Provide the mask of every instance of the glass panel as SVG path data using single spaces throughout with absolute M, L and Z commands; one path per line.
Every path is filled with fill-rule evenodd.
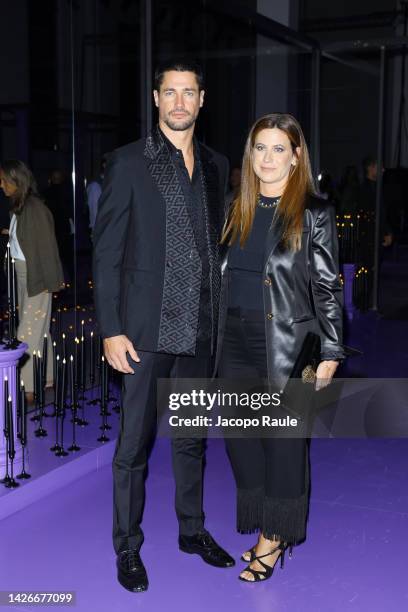
M 377 155 L 379 100 L 379 53 L 371 62 L 344 53 L 336 60 L 323 58 L 321 72 L 321 110 L 320 119 L 321 141 L 320 191 L 324 197 L 333 201 L 336 206 L 339 234 L 340 256 L 345 286 L 346 310 L 351 318 L 356 309 L 364 311 L 371 307 L 373 300 L 376 185 L 375 176 L 368 178 L 363 165 L 364 159 L 371 158 L 374 165 Z

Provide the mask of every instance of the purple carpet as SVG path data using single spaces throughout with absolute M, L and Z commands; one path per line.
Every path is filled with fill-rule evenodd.
M 312 489 L 307 541 L 295 549 L 293 560 L 287 559 L 283 572 L 277 568 L 271 580 L 257 584 L 243 584 L 236 579 L 241 567 L 240 554 L 255 542 L 254 536 L 241 536 L 235 532 L 235 487 L 222 440 L 210 440 L 208 445 L 205 490 L 206 525 L 217 541 L 235 557 L 238 566 L 231 569 L 214 569 L 199 558 L 178 552 L 177 525 L 173 506 L 174 486 L 171 470 L 169 441 L 161 439 L 156 442 L 150 462 L 144 523 L 145 543 L 141 551 L 150 579 L 149 591 L 141 594 L 130 594 L 117 584 L 114 553 L 111 542 L 112 506 L 112 481 L 110 464 L 114 446 L 114 429 L 110 434 L 112 441 L 104 446 L 95 441 L 98 431 L 98 409 L 93 408 L 93 425 L 79 432 L 81 452 L 64 460 L 57 460 L 47 450 L 54 438 L 31 441 L 30 468 L 34 477 L 14 492 L 0 491 L 0 520 L 2 590 L 45 591 L 75 591 L 77 612 L 118 612 L 136 610 L 151 612 L 222 612 L 227 609 L 236 612 L 405 612 L 408 608 L 408 583 L 406 579 L 408 528 L 408 440 L 392 440 L 312 440 L 311 447 Z M 388 285 L 384 282 L 383 317 L 371 314 L 356 317 L 347 333 L 347 343 L 364 350 L 364 356 L 348 361 L 341 376 L 406 377 L 408 360 L 408 321 L 407 292 L 401 290 L 408 285 L 407 272 L 395 275 L 396 266 L 389 266 Z M 26 610 L 22 605 L 4 609 Z M 405 280 L 396 290 L 397 278 Z M 110 421 L 117 424 L 117 414 Z
M 295 550 L 292 560 L 287 559 L 284 570 L 277 569 L 272 579 L 264 584 L 247 585 L 237 581 L 238 568 L 218 569 L 207 566 L 199 557 L 186 555 L 177 550 L 177 526 L 173 508 L 174 487 L 170 467 L 168 442 L 160 439 L 156 444 L 151 459 L 144 524 L 145 538 L 142 554 L 151 582 L 147 593 L 129 594 L 116 582 L 114 553 L 111 545 L 112 483 L 110 466 L 106 466 L 2 521 L 0 526 L 3 590 L 71 590 L 76 592 L 78 612 L 119 612 L 137 609 L 153 612 L 164 610 L 183 612 L 194 610 L 201 612 L 231 610 L 238 612 L 279 610 L 285 612 L 405 611 L 408 607 L 405 542 L 408 538 L 408 480 L 406 468 L 407 446 L 405 441 L 316 440 L 312 442 L 312 472 L 313 488 L 307 542 Z M 234 486 L 222 441 L 214 440 L 209 442 L 205 489 L 205 505 L 208 528 L 222 545 L 237 559 L 242 551 L 254 542 L 253 536 L 239 536 L 234 530 Z

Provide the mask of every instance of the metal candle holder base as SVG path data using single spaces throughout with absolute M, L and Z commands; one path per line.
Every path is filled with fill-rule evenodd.
M 10 478 L 9 481 L 4 485 L 8 488 L 16 488 L 20 486 L 20 483 L 16 482 L 17 481 L 13 478 Z
M 98 438 L 97 440 L 98 442 L 102 442 L 102 443 L 106 442 L 110 440 L 110 438 L 108 438 L 105 434 L 104 432 L 103 435 Z
M 69 448 L 68 446 L 68 451 L 72 452 L 76 452 L 82 449 L 76 444 L 72 444 Z
M 36 437 L 41 437 L 41 438 L 49 436 L 48 435 L 48 431 L 41 427 L 36 430 L 35 431 L 34 433 Z
M 21 473 L 16 476 L 16 478 L 21 479 L 27 479 L 31 478 L 31 474 L 27 473 L 24 469 Z

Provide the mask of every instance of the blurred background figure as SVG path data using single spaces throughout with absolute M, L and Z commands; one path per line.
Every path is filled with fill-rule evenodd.
M 337 209 L 339 201 L 337 190 L 336 190 L 332 176 L 328 172 L 323 172 L 318 179 L 318 195 L 322 198 L 335 205 Z
M 8 199 L 1 188 L 0 190 L 0 263 L 4 261 L 8 239 L 8 231 L 10 220 Z M 0 265 L 0 302 L 3 302 L 3 300 L 6 296 L 7 289 L 6 278 L 3 265 Z
M 73 282 L 74 276 L 74 235 L 72 187 L 66 179 L 65 173 L 60 169 L 54 169 L 51 174 L 48 181 L 48 186 L 44 194 L 46 204 L 53 215 L 56 239 L 66 279 Z
M 87 199 L 87 203 L 89 211 L 89 225 L 92 234 L 94 227 L 97 213 L 98 209 L 98 204 L 102 189 L 106 164 L 106 160 L 107 159 L 103 158 L 100 165 L 100 171 L 99 176 L 89 183 L 86 190 Z
M 360 185 L 357 166 L 352 165 L 347 165 L 341 178 L 339 188 L 339 201 L 340 209 L 343 214 L 352 214 L 358 211 Z
M 378 164 L 376 158 L 372 156 L 366 156 L 362 161 L 364 177 L 359 192 L 359 201 L 358 206 L 362 216 L 362 221 L 365 226 L 360 238 L 361 251 L 361 258 L 370 270 L 374 267 L 375 248 L 375 227 L 376 205 L 376 186 L 378 174 Z M 387 247 L 391 246 L 393 239 L 393 235 L 391 226 L 388 216 L 387 204 L 384 198 L 384 190 L 382 191 L 380 205 L 380 234 L 382 247 Z M 383 255 L 383 248 L 381 248 L 380 255 L 380 263 Z
M 21 377 L 25 384 L 28 401 L 33 402 L 33 373 L 32 358 L 33 351 L 42 351 L 44 334 L 48 336 L 47 386 L 51 385 L 53 380 L 52 363 L 52 344 L 50 334 L 50 327 L 52 300 L 52 293 L 60 290 L 63 285 L 63 273 L 56 240 L 52 214 L 38 194 L 36 182 L 31 171 L 21 160 L 8 160 L 3 162 L 0 168 L 0 185 L 6 197 L 10 200 L 11 218 L 9 228 L 9 237 L 11 257 L 15 260 L 17 283 L 19 323 L 17 333 L 18 339 L 29 344 L 25 362 L 21 369 Z

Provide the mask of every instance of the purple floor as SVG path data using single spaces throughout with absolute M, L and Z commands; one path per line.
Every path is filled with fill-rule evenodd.
M 84 452 L 57 474 L 50 470 L 49 483 L 60 477 L 65 485 L 49 487 L 53 491 L 0 521 L 1 553 L 1 590 L 48 591 L 72 590 L 76 592 L 78 612 L 119 612 L 137 609 L 149 612 L 174 611 L 294 612 L 402 612 L 408 609 L 408 582 L 405 577 L 408 560 L 406 545 L 408 538 L 408 440 L 313 440 L 311 445 L 312 491 L 307 541 L 295 550 L 293 560 L 287 559 L 284 571 L 277 569 L 272 579 L 263 584 L 243 584 L 236 579 L 242 563 L 231 569 L 217 569 L 207 566 L 199 557 L 182 554 L 177 547 L 177 525 L 173 507 L 174 487 L 170 464 L 169 442 L 159 439 L 153 449 L 147 483 L 147 499 L 143 527 L 145 535 L 142 557 L 148 570 L 150 586 L 146 594 L 127 593 L 116 581 L 115 557 L 111 542 L 112 504 L 112 480 L 109 454 L 113 454 L 113 442 L 103 447 L 103 460 L 98 456 L 102 449 L 95 444 L 96 423 L 80 434 Z M 406 377 L 408 362 L 408 281 L 406 264 L 387 262 L 384 268 L 386 275 L 382 300 L 383 317 L 370 314 L 357 317 L 349 327 L 347 342 L 364 350 L 364 356 L 348 361 L 343 376 Z M 231 471 L 221 440 L 209 440 L 205 486 L 206 525 L 216 539 L 238 560 L 241 552 L 254 543 L 254 536 L 241 536 L 235 532 L 235 493 Z M 77 469 L 77 477 L 73 478 L 72 470 L 87 459 L 92 469 Z M 0 498 L 0 506 L 14 495 L 14 491 Z M 23 605 L 5 609 L 24 610 Z
M 400 460 L 407 454 L 406 441 L 316 440 L 312 442 L 313 489 L 307 542 L 295 550 L 294 557 L 265 584 L 244 585 L 237 580 L 237 568 L 223 570 L 209 567 L 196 556 L 188 556 L 178 551 L 176 541 L 177 526 L 172 506 L 173 487 L 167 440 L 159 440 L 152 453 L 144 527 L 146 540 L 142 550 L 150 581 L 149 592 L 131 595 L 116 583 L 114 564 L 115 559 L 110 540 L 112 483 L 110 465 L 82 478 L 65 489 L 0 522 L 2 588 L 13 590 L 76 590 L 78 612 L 119 612 L 137 609 L 153 612 L 164 610 L 184 612 L 232 609 L 238 612 L 278 610 L 284 612 L 405 611 L 408 607 L 408 586 L 405 578 L 407 557 L 405 544 L 408 539 L 408 480 L 405 463 Z M 209 442 L 205 494 L 208 529 L 237 559 L 243 549 L 253 542 L 254 537 L 237 535 L 234 530 L 234 488 L 222 441 L 214 440 Z

